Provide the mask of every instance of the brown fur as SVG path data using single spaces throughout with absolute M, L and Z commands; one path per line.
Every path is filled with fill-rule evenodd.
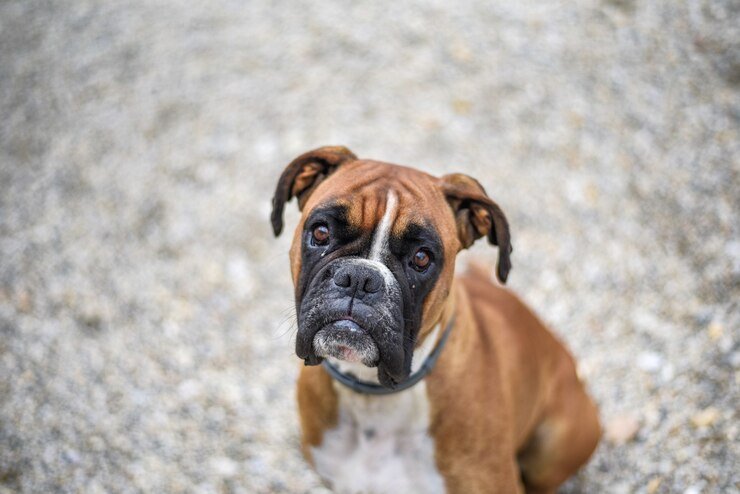
M 489 492 L 491 485 L 499 485 L 504 493 L 520 491 L 517 463 L 527 483 L 527 492 L 552 491 L 587 461 L 598 441 L 600 430 L 596 409 L 577 378 L 572 357 L 535 316 L 510 292 L 471 272 L 457 281 L 457 314 L 462 323 L 457 324 L 445 350 L 434 371 L 427 379 L 429 396 L 433 405 L 432 433 L 435 438 L 438 465 L 447 482 L 450 492 Z
M 434 439 L 436 463 L 450 493 L 503 492 L 552 492 L 586 462 L 598 443 L 601 432 L 596 408 L 576 376 L 574 360 L 564 347 L 514 294 L 490 281 L 480 268 L 455 279 L 454 256 L 483 235 L 506 252 L 499 252 L 498 277 L 504 281 L 510 266 L 508 259 L 510 248 L 508 226 L 499 208 L 473 179 L 457 174 L 439 179 L 410 168 L 358 159 L 345 148 L 321 148 L 319 167 L 312 161 L 310 152 L 300 156 L 301 164 L 292 163 L 286 171 L 301 179 L 300 189 L 311 193 L 300 197 L 304 216 L 318 205 L 335 200 L 350 205 L 350 222 L 367 231 L 374 229 L 384 212 L 386 191 L 392 188 L 399 198 L 398 216 L 393 224 L 397 234 L 412 220 L 432 220 L 444 243 L 446 261 L 436 285 L 424 302 L 419 344 L 440 321 L 444 325 L 455 312 L 456 322 L 447 344 L 432 373 L 426 377 L 428 397 L 432 406 L 430 432 Z M 320 366 L 303 368 L 298 383 L 298 402 L 301 418 L 303 452 L 311 462 L 309 447 L 321 445 L 324 431 L 335 426 L 337 419 L 337 396 L 331 379 Z M 300 272 L 300 233 L 296 233 L 290 254 L 292 276 L 296 281 Z M 320 177 L 319 184 L 304 180 L 308 176 Z M 281 184 L 283 190 L 291 190 L 292 184 Z M 303 219 L 296 231 L 303 229 Z
M 331 377 L 320 367 L 304 367 L 299 376 L 297 390 L 297 398 L 299 410 L 301 411 L 300 418 L 302 435 L 301 439 L 302 453 L 311 462 L 310 446 L 315 446 L 321 443 L 324 431 L 335 426 L 337 422 L 337 408 L 338 402 L 336 393 L 332 386 Z

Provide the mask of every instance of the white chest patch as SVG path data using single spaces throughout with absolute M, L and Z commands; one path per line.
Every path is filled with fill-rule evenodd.
M 324 433 L 322 444 L 312 450 L 316 470 L 331 486 L 336 493 L 351 494 L 417 493 L 432 494 L 445 492 L 444 480 L 436 469 L 433 438 L 428 434 L 430 411 L 430 406 L 426 391 L 426 384 L 423 380 L 409 389 L 395 394 L 376 396 L 358 394 L 338 383 L 334 382 L 339 398 L 339 415 L 337 427 Z M 351 369 L 359 379 L 377 382 L 377 370 L 354 364 L 336 361 L 337 365 L 345 372 Z M 416 371 L 433 347 L 439 327 L 415 352 L 411 370 Z
M 428 434 L 429 418 L 429 404 L 426 394 L 426 385 L 423 381 L 415 386 L 401 393 L 384 396 L 370 396 L 357 394 L 339 384 L 335 384 L 339 393 L 339 422 L 336 428 L 325 432 L 321 446 L 312 449 L 316 469 L 336 493 L 359 494 L 410 493 L 444 493 L 444 482 L 435 465 L 433 438 Z

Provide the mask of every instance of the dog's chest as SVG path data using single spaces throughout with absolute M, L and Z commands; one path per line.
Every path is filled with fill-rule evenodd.
M 316 471 L 339 493 L 444 493 L 444 482 L 435 465 L 433 438 L 428 434 L 429 418 L 429 405 L 424 382 L 410 389 L 397 394 L 382 396 L 361 395 L 337 386 L 339 397 L 339 416 L 337 428 L 325 431 L 321 445 L 312 450 Z

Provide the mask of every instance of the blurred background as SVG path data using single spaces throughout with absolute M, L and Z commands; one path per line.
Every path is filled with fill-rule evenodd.
M 515 249 L 509 285 L 548 322 L 578 357 L 580 372 L 600 406 L 607 434 L 590 464 L 562 490 L 568 493 L 671 493 L 738 492 L 740 347 L 738 343 L 740 284 L 740 126 L 740 8 L 735 0 L 418 2 L 403 5 L 364 1 L 63 2 L 4 0 L 0 6 L 0 492 L 196 492 L 209 493 L 326 492 L 299 455 L 294 383 L 300 363 L 293 353 L 294 315 L 287 253 L 290 234 L 274 240 L 268 222 L 273 187 L 284 166 L 301 152 L 326 144 L 344 144 L 360 156 L 420 167 L 436 174 L 463 172 L 478 178 L 509 216 Z M 479 244 L 472 254 L 494 261 L 495 249 Z M 291 202 L 285 231 L 291 232 L 299 215 Z

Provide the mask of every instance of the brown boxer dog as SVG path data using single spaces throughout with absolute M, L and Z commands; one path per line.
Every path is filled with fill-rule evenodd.
M 277 236 L 283 230 L 283 205 L 295 196 L 303 213 L 289 252 L 298 318 L 296 353 L 306 363 L 299 376 L 297 393 L 304 455 L 328 485 L 337 492 L 358 493 L 529 493 L 552 492 L 588 460 L 601 434 L 597 410 L 576 374 L 574 360 L 565 348 L 515 295 L 490 281 L 482 269 L 454 278 L 455 255 L 483 236 L 498 247 L 497 278 L 503 283 L 509 275 L 511 246 L 509 227 L 503 212 L 475 179 L 458 173 L 437 178 L 412 168 L 358 158 L 345 147 L 325 147 L 300 155 L 282 172 L 273 201 L 272 225 Z

